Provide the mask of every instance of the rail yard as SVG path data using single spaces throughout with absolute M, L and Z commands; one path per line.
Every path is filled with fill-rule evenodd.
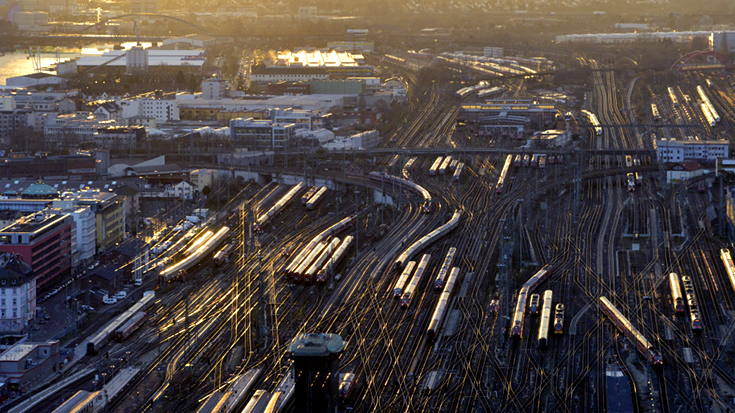
M 250 183 L 188 240 L 182 231 L 168 230 L 159 236 L 155 270 L 146 275 L 148 292 L 136 298 L 136 303 L 77 344 L 82 361 L 69 372 L 92 366 L 107 377 L 122 377 L 111 392 L 106 383 L 76 388 L 65 405 L 55 396 L 22 411 L 49 411 L 104 404 L 109 411 L 296 412 L 294 368 L 286 352 L 291 340 L 302 333 L 326 332 L 340 335 L 346 344 L 338 362 L 342 375 L 338 411 L 372 412 L 606 412 L 612 393 L 605 384 L 610 371 L 619 371 L 631 387 L 624 395 L 639 412 L 724 411 L 735 408 L 734 340 L 735 322 L 735 271 L 728 242 L 709 214 L 722 200 L 713 174 L 670 185 L 656 155 L 657 146 L 694 135 L 713 140 L 728 136 L 734 123 L 732 76 L 686 73 L 677 83 L 649 82 L 643 86 L 623 83 L 601 61 L 579 57 L 579 64 L 591 70 L 585 109 L 578 112 L 580 131 L 571 146 L 556 148 L 532 147 L 510 136 L 479 134 L 478 124 L 458 122 L 463 103 L 505 92 L 505 99 L 521 98 L 531 80 L 521 77 L 480 87 L 432 82 L 412 116 L 396 127 L 391 144 L 372 154 L 365 170 L 312 172 L 280 171 L 281 179 Z M 640 88 L 646 102 L 634 109 L 627 89 Z M 536 74 L 516 68 L 512 74 Z

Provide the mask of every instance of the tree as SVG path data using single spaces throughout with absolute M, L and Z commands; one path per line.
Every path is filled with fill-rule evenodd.
M 208 186 L 203 187 L 201 192 L 204 196 L 208 196 L 211 192 L 211 187 L 207 185 Z

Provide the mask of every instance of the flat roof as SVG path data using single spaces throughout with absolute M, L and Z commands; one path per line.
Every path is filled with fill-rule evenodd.
M 35 213 L 35 214 L 24 217 L 16 221 L 10 225 L 0 230 L 0 234 L 21 233 L 40 233 L 64 219 L 69 214 L 53 214 Z M 42 219 L 38 219 L 35 217 L 42 217 Z
M 21 343 L 13 346 L 1 354 L 0 355 L 0 362 L 16 362 L 21 360 L 33 351 L 37 346 L 37 344 L 29 344 Z

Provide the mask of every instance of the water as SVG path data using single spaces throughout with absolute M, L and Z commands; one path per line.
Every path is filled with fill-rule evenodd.
M 6 85 L 6 78 L 11 77 L 34 73 L 33 60 L 28 58 L 29 52 L 24 52 L 6 53 L 6 55 L 0 57 L 0 85 Z M 113 49 L 113 44 L 98 44 L 85 47 L 81 49 L 72 50 L 72 53 L 60 53 L 59 57 L 61 61 L 86 55 L 99 55 L 106 51 Z M 41 67 L 47 69 L 56 63 L 56 53 L 40 53 L 40 59 Z M 122 46 L 127 49 L 135 45 L 134 41 L 127 43 L 123 43 Z M 151 43 L 143 43 L 143 47 L 150 47 Z

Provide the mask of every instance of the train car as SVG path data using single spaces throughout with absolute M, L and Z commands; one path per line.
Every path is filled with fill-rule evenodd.
M 264 411 L 268 404 L 270 400 L 270 394 L 265 390 L 259 389 L 261 390 L 256 390 L 253 396 L 249 401 L 244 408 L 241 413 L 258 413 Z
M 431 255 L 425 254 L 422 258 L 414 274 L 409 283 L 405 288 L 401 297 L 400 304 L 403 309 L 408 308 L 412 297 L 422 278 L 424 273 L 426 272 Z
M 529 313 L 531 316 L 535 316 L 539 315 L 540 309 L 540 295 L 538 294 L 531 294 L 530 296 L 528 308 L 529 308 Z
M 548 336 L 550 324 L 551 312 L 553 301 L 553 290 L 545 290 L 543 297 L 543 305 L 541 313 L 541 317 L 539 325 L 538 340 L 538 345 L 541 350 L 545 350 L 548 345 Z
M 261 232 L 274 216 L 280 213 L 302 189 L 306 187 L 305 183 L 301 182 L 290 190 L 273 206 L 265 213 L 261 214 L 256 220 L 253 226 L 254 231 Z
M 635 172 L 635 182 L 636 186 L 641 186 L 643 182 L 642 174 L 639 172 Z
M 690 277 L 686 276 L 682 276 L 682 281 L 687 302 L 689 308 L 691 328 L 693 332 L 697 333 L 703 331 L 703 326 L 702 321 L 699 310 L 698 303 L 692 281 Z
M 235 244 L 234 242 L 228 244 L 215 254 L 213 260 L 215 267 L 220 266 L 228 260 L 231 253 L 234 251 Z
M 356 378 L 355 373 L 350 372 L 340 374 L 339 396 L 342 401 L 349 399 L 353 392 L 356 384 Z
M 446 279 L 452 266 L 457 249 L 451 246 L 448 252 L 438 273 L 434 284 L 435 290 L 442 290 Z
M 459 162 L 454 172 L 453 176 L 453 180 L 456 182 L 458 182 L 459 181 L 465 165 L 463 162 Z
M 94 413 L 101 407 L 105 405 L 105 399 L 103 391 L 90 392 L 86 390 L 80 390 L 54 410 L 52 413 Z
M 547 164 L 549 165 L 553 165 L 556 164 L 556 156 L 554 155 L 549 155 L 548 158 Z
M 532 155 L 531 156 L 530 167 L 533 168 L 539 167 L 538 166 L 538 162 L 539 156 L 538 154 L 534 154 Z
M 439 175 L 445 175 L 447 170 L 449 166 L 452 161 L 452 157 L 450 156 L 446 156 L 439 167 L 438 171 Z
M 429 173 L 430 176 L 436 176 L 440 167 L 441 167 L 443 160 L 443 156 L 438 156 L 430 168 Z
M 520 167 L 522 162 L 522 156 L 519 154 L 518 154 L 514 157 L 513 166 L 514 167 Z
M 328 228 L 310 240 L 308 244 L 298 252 L 294 258 L 283 270 L 283 275 L 287 277 L 297 269 L 307 256 L 319 243 L 328 238 L 335 235 L 350 226 L 354 225 L 355 217 L 346 217 Z
M 520 339 L 522 338 L 525 315 L 526 302 L 532 291 L 548 278 L 551 272 L 551 265 L 545 265 L 526 282 L 522 287 L 519 292 L 514 312 L 511 321 L 511 338 Z
M 700 97 L 703 103 L 703 107 L 704 105 L 710 113 L 714 122 L 720 122 L 720 117 L 703 88 L 701 86 L 697 86 L 697 90 Z
M 564 328 L 564 321 L 565 309 L 564 304 L 558 303 L 555 308 L 554 321 L 554 334 L 563 334 Z
M 705 103 L 703 102 L 700 106 L 700 107 L 708 125 L 711 127 L 715 127 L 716 125 L 716 121 L 714 116 L 711 111 L 710 107 Z
M 672 304 L 675 314 L 679 316 L 683 315 L 685 311 L 684 297 L 683 297 L 679 281 L 679 277 L 677 273 L 672 272 L 669 276 L 670 286 L 671 290 Z
M 159 282 L 164 283 L 170 281 L 179 275 L 181 271 L 186 271 L 192 268 L 201 262 L 201 260 L 213 253 L 215 249 L 225 241 L 230 231 L 230 227 L 224 226 L 219 230 L 192 254 L 172 265 L 162 270 L 159 277 Z
M 414 243 L 399 256 L 395 263 L 395 268 L 398 269 L 403 268 L 407 262 L 411 260 L 412 257 L 424 248 L 450 232 L 458 226 L 461 218 L 461 213 L 458 209 L 454 213 L 451 219 L 445 224 L 431 232 Z
M 191 244 L 184 252 L 183 256 L 188 256 L 190 255 L 203 245 L 206 241 L 210 239 L 214 234 L 211 230 L 207 230 L 194 240 Z
M 512 155 L 507 155 L 507 156 L 496 185 L 496 194 L 502 194 L 504 190 L 504 187 L 508 178 L 508 174 L 510 167 L 512 163 Z
M 312 210 L 326 195 L 327 191 L 327 187 L 321 187 L 317 193 L 312 196 L 309 200 L 306 205 L 307 210 Z
M 651 109 L 654 122 L 658 122 L 660 119 L 660 114 L 658 108 L 656 104 L 652 103 L 651 105 Z
M 626 168 L 630 168 L 633 166 L 633 162 L 632 157 L 633 156 L 627 155 L 625 157 L 625 164 Z
M 371 179 L 385 181 L 393 183 L 407 188 L 413 191 L 423 198 L 425 205 L 432 202 L 432 198 L 428 191 L 422 187 L 408 180 L 397 177 L 389 174 L 378 172 L 373 171 L 368 174 Z M 423 212 L 427 213 L 426 211 Z
M 140 311 L 143 311 L 149 308 L 155 300 L 155 293 L 152 291 L 146 291 L 141 299 L 127 310 L 110 321 L 101 329 L 91 336 L 87 343 L 87 354 L 94 355 L 98 353 L 107 343 L 110 339 L 114 339 L 116 331 L 134 315 Z
M 427 338 L 431 340 L 435 339 L 439 330 L 440 329 L 444 318 L 448 310 L 452 292 L 460 274 L 460 269 L 457 267 L 453 267 L 447 280 L 446 286 L 441 294 L 430 322 L 429 327 L 427 330 Z
M 725 266 L 727 275 L 733 289 L 735 292 L 735 266 L 732 259 L 730 251 L 727 249 L 721 249 L 720 254 L 723 262 Z
M 529 154 L 525 154 L 523 157 L 523 163 L 522 161 L 523 167 L 529 167 L 530 163 L 530 156 Z
M 635 191 L 635 185 L 636 187 L 635 181 L 635 177 L 634 173 L 628 173 L 627 176 L 627 187 L 629 192 L 631 192 Z
M 115 337 L 117 341 L 123 341 L 139 328 L 145 321 L 146 317 L 146 312 L 140 311 L 134 315 L 125 323 L 121 327 L 116 330 Z
M 317 278 L 317 274 L 324 264 L 333 254 L 338 248 L 340 244 L 340 238 L 334 237 L 331 242 L 326 244 L 325 248 L 322 249 L 322 251 L 309 267 L 303 274 L 301 278 L 304 283 L 311 283 L 315 282 Z
M 349 235 L 344 238 L 342 242 L 332 256 L 330 257 L 317 274 L 317 282 L 326 282 L 328 277 L 334 273 L 335 269 L 346 255 L 348 250 L 351 246 L 354 240 L 354 236 Z
M 451 163 L 449 165 L 449 170 L 451 171 L 455 171 L 458 164 L 459 164 L 459 160 L 457 159 L 452 159 Z
M 311 197 L 312 197 L 318 192 L 320 188 L 317 186 L 312 186 L 301 198 L 301 203 L 303 207 L 305 207 Z
M 539 155 L 538 164 L 538 168 L 541 169 L 545 169 L 546 165 L 546 156 L 544 155 Z
M 671 101 L 673 106 L 676 107 L 678 106 L 678 99 L 676 95 L 675 91 L 673 87 L 668 87 L 667 90 Z
M 410 261 L 403 270 L 399 278 L 394 287 L 393 291 L 393 295 L 396 299 L 400 298 L 403 292 L 403 289 L 410 277 L 416 265 L 416 261 Z
M 601 309 L 617 328 L 635 345 L 639 352 L 645 357 L 655 366 L 660 366 L 664 363 L 661 355 L 653 346 L 630 322 L 606 297 L 601 296 L 599 300 Z
M 700 181 L 697 185 L 697 191 L 700 193 L 705 193 L 706 191 L 706 186 L 704 182 L 705 181 Z

